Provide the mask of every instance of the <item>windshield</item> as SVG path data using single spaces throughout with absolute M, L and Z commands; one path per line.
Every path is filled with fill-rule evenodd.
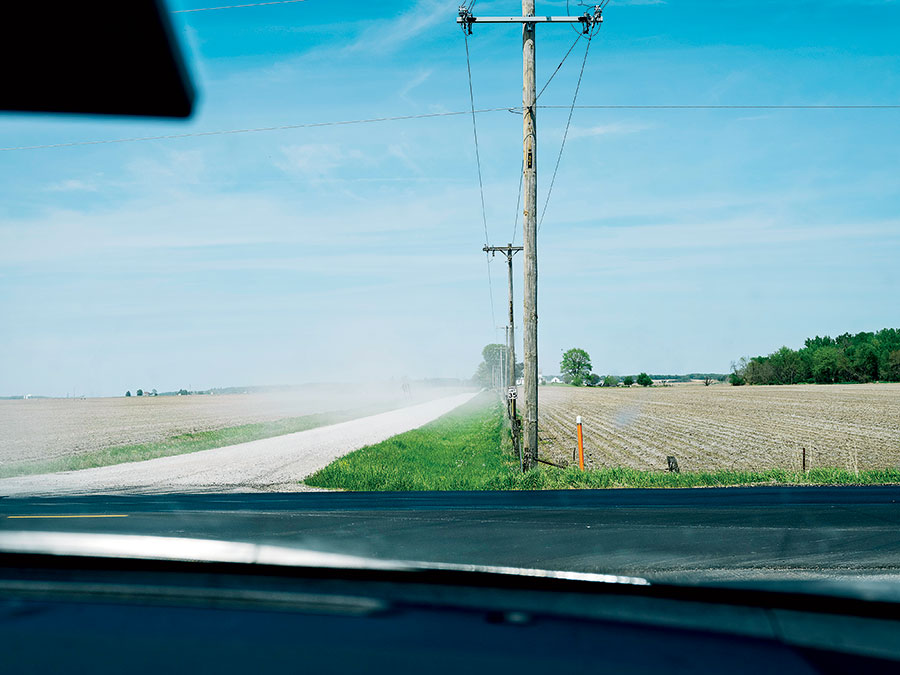
M 186 120 L 4 113 L 0 125 L 0 488 L 3 528 L 234 539 L 378 557 L 643 575 L 684 580 L 894 575 L 899 561 L 892 504 L 900 481 L 900 185 L 896 178 L 900 137 L 900 4 L 887 2 L 762 3 L 556 2 L 402 0 L 352 9 L 317 0 L 218 5 L 172 0 L 165 9 L 197 95 L 193 116 Z

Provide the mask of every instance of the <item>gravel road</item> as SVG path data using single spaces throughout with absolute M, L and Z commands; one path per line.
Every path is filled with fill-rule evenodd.
M 366 445 L 377 443 L 392 436 L 422 426 L 474 398 L 475 393 L 465 393 L 439 399 L 405 408 L 342 423 L 282 436 L 188 454 L 86 470 L 19 477 L 0 480 L 0 496 L 44 496 L 90 494 L 199 492 L 242 492 L 264 490 L 303 490 L 297 482 L 341 456 Z

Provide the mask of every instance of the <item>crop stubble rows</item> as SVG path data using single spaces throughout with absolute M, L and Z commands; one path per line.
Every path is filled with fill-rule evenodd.
M 648 470 L 666 469 L 666 456 L 675 455 L 681 468 L 688 471 L 733 470 L 800 469 L 802 448 L 807 451 L 807 466 L 865 470 L 900 467 L 900 384 L 842 385 L 803 385 L 772 387 L 736 387 L 720 384 L 707 387 L 692 384 L 649 388 L 609 388 L 542 387 L 539 392 L 541 453 L 553 461 L 572 461 L 576 442 L 575 416 L 582 415 L 587 468 L 624 466 Z

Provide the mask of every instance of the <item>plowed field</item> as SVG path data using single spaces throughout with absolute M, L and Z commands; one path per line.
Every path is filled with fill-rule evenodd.
M 900 468 L 900 384 L 840 385 L 804 385 L 769 387 L 735 387 L 718 383 L 707 388 L 701 385 L 643 388 L 582 388 L 549 386 L 539 388 L 541 455 L 551 461 L 571 463 L 577 446 L 575 416 L 582 416 L 587 468 L 625 466 L 638 469 L 665 470 L 667 456 L 674 455 L 683 471 L 729 470 L 800 469 L 803 448 L 807 454 L 807 467 L 834 467 L 852 470 Z
M 400 383 L 345 386 L 321 384 L 306 388 L 274 393 L 115 398 L 0 400 L 0 465 L 34 462 L 83 453 L 119 445 L 155 442 L 175 435 L 335 411 L 358 411 L 360 416 L 453 394 L 453 390 L 415 385 L 410 399 L 402 395 Z

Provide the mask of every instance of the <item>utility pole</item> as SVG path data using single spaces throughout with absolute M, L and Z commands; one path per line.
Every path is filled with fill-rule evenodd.
M 538 456 L 538 402 L 537 311 L 537 154 L 535 55 L 536 29 L 537 23 L 580 23 L 583 33 L 588 34 L 594 25 L 602 22 L 602 7 L 597 5 L 580 16 L 535 16 L 535 0 L 522 0 L 522 17 L 475 17 L 465 5 L 460 6 L 457 21 L 468 34 L 472 34 L 473 25 L 483 23 L 522 24 L 523 44 L 523 187 L 524 199 L 523 241 L 524 259 L 524 393 L 525 397 L 524 424 L 524 446 L 523 467 L 526 471 L 537 466 Z
M 524 208 L 523 219 L 524 269 L 524 284 L 523 345 L 525 404 L 524 408 L 523 451 L 526 471 L 537 466 L 538 452 L 538 427 L 537 290 L 537 136 L 535 100 L 536 96 L 535 45 L 536 32 L 534 23 L 524 23 L 523 28 L 523 131 L 524 159 L 523 192 Z M 522 0 L 522 16 L 534 17 L 534 0 Z
M 510 243 L 503 247 L 499 247 L 487 246 L 483 247 L 483 251 L 489 252 L 493 255 L 499 252 L 506 255 L 508 268 L 508 310 L 507 341 L 507 386 L 514 386 L 516 381 L 515 372 L 515 350 L 514 315 L 513 292 L 513 271 L 512 260 L 515 253 L 523 250 L 522 246 L 514 246 Z

